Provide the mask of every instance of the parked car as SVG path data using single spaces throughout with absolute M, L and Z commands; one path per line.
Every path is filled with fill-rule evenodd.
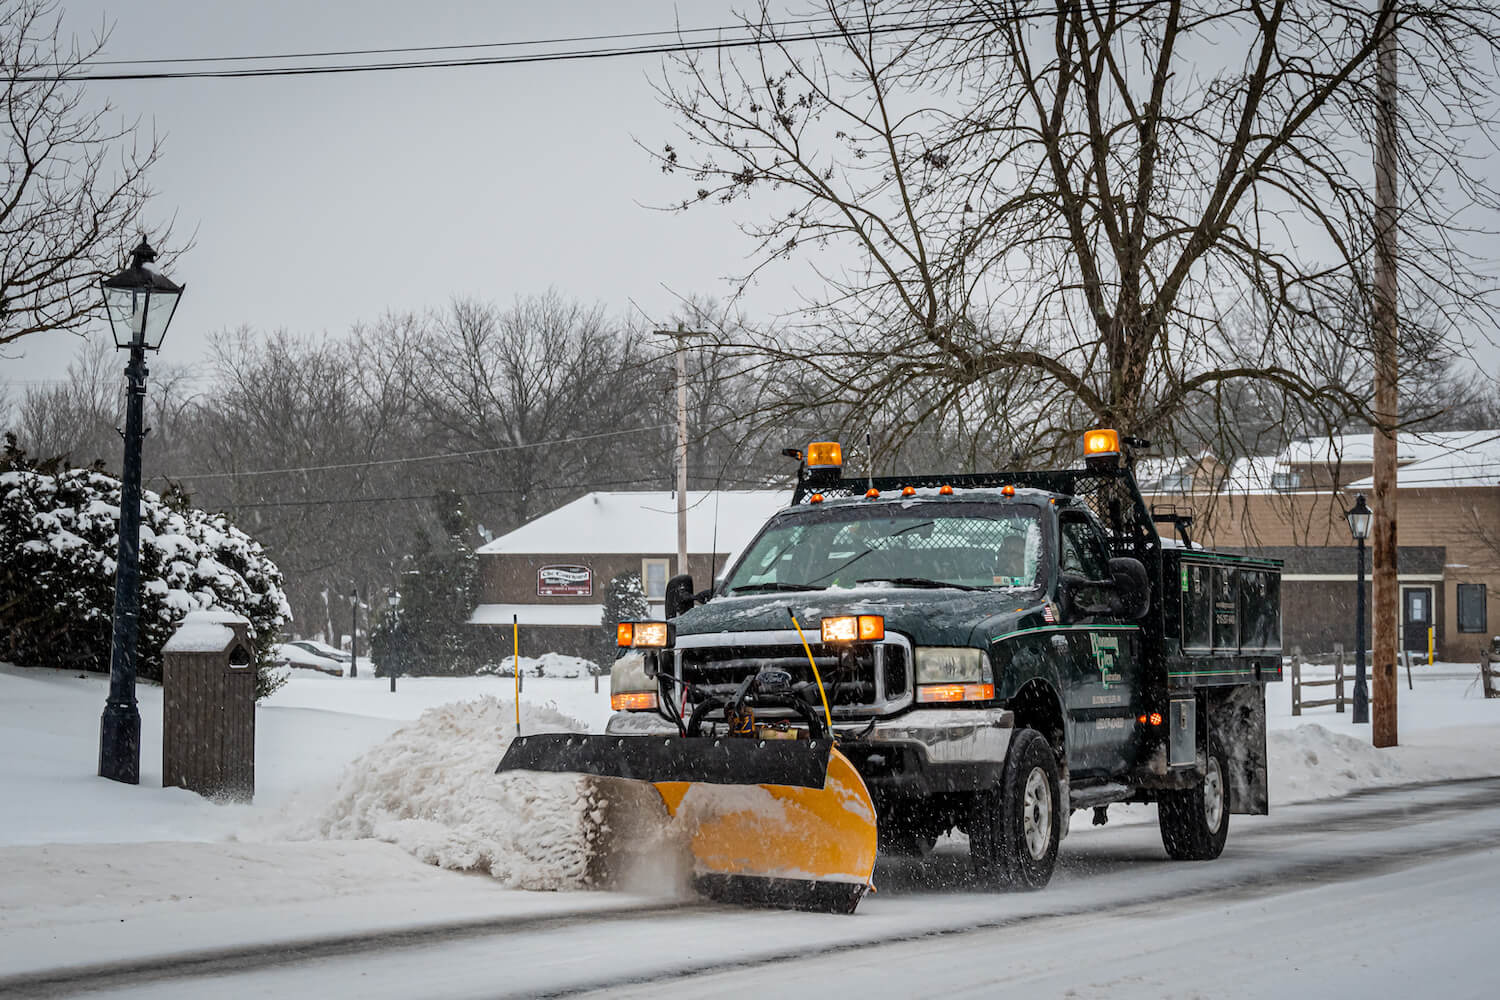
M 334 676 L 342 677 L 345 672 L 344 668 L 349 659 L 349 655 L 335 650 L 330 651 L 343 657 L 342 661 L 320 651 L 316 647 L 323 645 L 302 639 L 279 644 L 275 648 L 276 662 L 280 665 L 297 668 L 314 670 Z

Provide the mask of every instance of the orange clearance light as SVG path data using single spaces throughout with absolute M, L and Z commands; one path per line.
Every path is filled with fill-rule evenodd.
M 612 694 L 610 702 L 612 711 L 632 711 L 653 710 L 657 709 L 657 695 L 653 692 Z
M 1008 484 L 1003 486 L 1001 490 L 1002 495 L 1008 497 L 1013 497 L 1015 494 L 1015 486 Z
M 994 699 L 994 685 L 987 683 L 981 684 L 954 684 L 918 685 L 916 700 L 920 703 L 948 703 L 972 701 L 988 701 Z
M 633 646 L 634 628 L 633 623 L 629 622 L 621 622 L 617 624 L 617 647 L 629 647 Z
M 1119 454 L 1120 449 L 1119 431 L 1112 429 L 1096 429 L 1088 432 L 1085 436 L 1085 454 L 1090 456 L 1095 455 Z
M 828 442 L 813 442 L 809 444 L 806 454 L 806 464 L 808 468 L 840 468 L 842 464 L 841 445 L 837 442 Z
M 664 622 L 643 622 L 634 624 L 634 646 L 639 647 L 665 648 L 668 644 L 668 625 Z
M 865 499 L 877 499 L 880 495 L 879 489 L 873 488 L 868 489 L 865 495 Z
M 824 502 L 824 496 L 820 493 L 814 493 L 809 499 L 809 503 L 820 503 Z
M 910 497 L 915 495 L 917 491 L 913 486 L 907 486 L 902 489 L 901 494 L 904 497 Z
M 873 615 L 860 615 L 857 620 L 858 638 L 863 641 L 878 641 L 883 639 L 885 634 L 883 616 Z
M 939 495 L 948 496 L 953 494 L 953 486 L 945 484 L 939 488 Z

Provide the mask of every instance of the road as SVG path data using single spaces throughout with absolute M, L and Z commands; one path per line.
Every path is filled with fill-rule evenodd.
M 1445 998 L 1493 996 L 1493 956 L 1500 943 L 1500 779 L 1481 779 L 1373 792 L 1328 802 L 1279 808 L 1271 817 L 1234 817 L 1226 854 L 1214 863 L 1167 862 L 1152 822 L 1079 830 L 1065 841 L 1059 871 L 1046 891 L 984 894 L 968 884 L 962 854 L 941 852 L 923 863 L 883 864 L 877 872 L 878 891 L 851 917 L 756 911 L 667 902 L 604 914 L 577 914 L 327 942 L 291 949 L 232 953 L 0 982 L 0 996 L 446 997 L 806 995 L 857 997 L 883 996 L 1372 997 L 1417 993 Z

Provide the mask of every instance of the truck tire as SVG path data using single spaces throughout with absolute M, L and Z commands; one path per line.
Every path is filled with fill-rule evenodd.
M 968 822 L 972 864 L 977 875 L 985 881 L 1022 890 L 1040 889 L 1049 882 L 1056 864 L 1060 831 L 1059 771 L 1056 757 L 1044 736 L 1032 729 L 1020 729 L 1013 735 L 1001 779 L 996 787 L 976 794 Z
M 1163 845 L 1173 860 L 1211 860 L 1220 856 L 1226 843 L 1230 811 L 1227 757 L 1217 743 L 1211 743 L 1206 754 L 1206 772 L 1202 781 L 1194 788 L 1163 792 L 1158 802 L 1158 816 Z

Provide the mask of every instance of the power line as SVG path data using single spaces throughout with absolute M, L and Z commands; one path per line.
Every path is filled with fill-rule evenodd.
M 593 440 L 668 428 L 672 424 L 659 424 L 608 432 L 483 449 L 418 456 L 312 466 L 165 476 L 161 478 L 177 481 L 230 478 L 266 475 L 277 475 L 355 469 L 457 459 Z
M 567 36 L 529 40 L 336 50 L 273 53 L 267 54 L 194 57 L 167 57 L 88 60 L 87 65 L 153 65 L 191 63 L 215 63 L 261 61 L 275 59 L 302 59 L 401 54 L 539 46 L 649 38 L 674 37 L 745 30 L 747 25 L 720 25 L 696 28 L 680 28 L 606 34 Z M 764 26 L 775 28 L 830 22 L 828 17 L 810 17 L 768 22 Z M 60 69 L 62 64 L 52 64 Z
M 434 494 L 430 491 L 425 493 L 354 498 L 350 497 L 318 498 L 302 500 L 289 500 L 234 502 L 225 505 L 230 510 L 300 507 L 332 506 L 367 503 L 383 503 L 431 499 Z M 480 490 L 456 490 L 464 496 L 516 495 L 530 493 L 546 493 L 564 491 L 578 491 L 593 492 L 599 487 L 648 485 L 658 482 L 659 477 L 652 477 L 564 484 L 542 485 L 527 487 L 502 487 Z M 789 485 L 768 485 L 760 480 L 736 479 L 719 479 L 700 475 L 697 480 L 753 486 L 763 489 L 790 489 Z
M 98 81 L 120 82 L 124 81 L 282 77 L 399 71 L 403 70 L 513 65 L 723 50 L 807 41 L 831 40 L 848 34 L 881 35 L 895 32 L 937 30 L 987 21 L 984 15 L 973 15 L 942 21 L 863 26 L 855 31 L 839 28 L 763 38 L 724 39 L 605 48 L 565 50 L 558 52 L 441 60 L 418 60 L 314 66 L 284 66 L 223 70 L 187 70 L 92 73 L 29 74 L 14 77 L 15 82 L 42 83 Z M 1020 15 L 1029 19 L 1040 15 Z

